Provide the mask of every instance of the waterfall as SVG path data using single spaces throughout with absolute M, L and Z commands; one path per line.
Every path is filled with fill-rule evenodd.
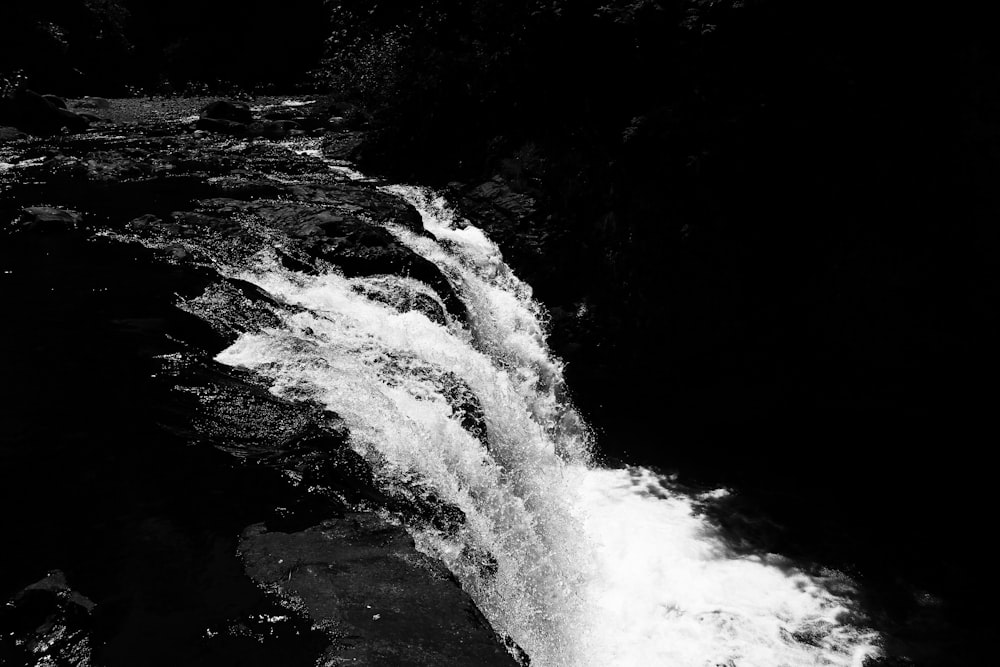
M 283 305 L 262 326 L 250 328 L 216 357 L 220 363 L 257 372 L 282 398 L 316 400 L 347 422 L 351 446 L 372 464 L 381 483 L 405 486 L 459 508 L 466 519 L 451 529 L 411 526 L 418 549 L 445 562 L 500 634 L 512 637 L 538 667 L 662 665 L 752 667 L 835 665 L 860 667 L 866 656 L 877 653 L 877 635 L 848 623 L 856 604 L 821 581 L 771 557 L 734 555 L 695 507 L 696 500 L 674 489 L 668 480 L 643 468 L 607 469 L 593 463 L 593 436 L 569 400 L 561 363 L 546 345 L 546 316 L 530 290 L 504 262 L 500 250 L 478 227 L 458 217 L 443 198 L 423 188 L 395 185 L 381 188 L 417 207 L 428 235 L 389 222 L 384 225 L 395 238 L 440 269 L 467 308 L 468 319 L 451 315 L 433 289 L 407 276 L 346 277 L 332 265 L 310 275 L 285 266 L 273 241 L 255 253 L 216 253 L 219 274 L 254 284 Z M 443 316 L 393 307 L 394 298 L 434 303 Z M 348 178 L 364 178 L 346 167 L 330 165 Z

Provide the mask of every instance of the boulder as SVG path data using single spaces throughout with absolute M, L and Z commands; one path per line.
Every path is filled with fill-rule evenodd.
M 86 131 L 90 124 L 89 120 L 73 112 L 63 109 L 57 109 L 57 115 L 61 120 L 64 128 L 73 133 L 77 133 Z
M 270 532 L 261 523 L 250 527 L 243 534 L 239 548 L 248 575 L 260 586 L 275 593 L 310 617 L 332 639 L 322 664 L 352 664 L 432 666 L 501 665 L 512 667 L 517 664 L 469 597 L 441 563 L 417 551 L 407 531 L 372 513 L 349 513 L 340 519 L 333 519 L 298 533 Z
M 89 126 L 88 121 L 77 114 L 57 106 L 43 96 L 29 90 L 23 89 L 12 92 L 0 100 L 0 124 L 9 125 L 28 133 L 40 136 L 49 136 L 57 133 L 66 128 L 73 132 L 82 132 Z
M 197 121 L 195 126 L 197 130 L 217 133 L 241 137 L 250 135 L 250 128 L 244 123 L 229 119 L 213 118 L 203 116 Z
M 100 109 L 102 110 L 111 108 L 111 103 L 105 98 L 87 96 L 78 101 L 75 105 L 83 108 Z
M 49 94 L 42 95 L 42 97 L 56 107 L 62 109 L 68 109 L 67 104 L 64 99 L 58 96 Z
M 22 209 L 22 228 L 31 231 L 52 231 L 57 230 L 61 231 L 76 228 L 82 220 L 82 215 L 74 211 L 51 207 L 40 206 Z
M 253 120 L 253 115 L 249 106 L 245 103 L 226 100 L 218 100 L 207 105 L 201 112 L 201 118 L 231 121 L 244 124 L 250 124 Z

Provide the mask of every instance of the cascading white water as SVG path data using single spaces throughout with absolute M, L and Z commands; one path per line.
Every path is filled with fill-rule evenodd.
M 840 622 L 851 605 L 806 575 L 760 558 L 731 555 L 706 521 L 695 514 L 693 502 L 647 469 L 608 470 L 591 463 L 589 432 L 564 395 L 562 365 L 546 347 L 543 312 L 482 231 L 455 218 L 442 199 L 420 188 L 392 186 L 383 188 L 415 205 L 433 239 L 388 224 L 395 237 L 442 269 L 468 308 L 469 322 L 436 322 L 417 311 L 401 313 L 372 296 L 396 288 L 438 299 L 429 288 L 399 277 L 346 279 L 335 271 L 312 277 L 289 270 L 267 253 L 258 254 L 251 265 L 227 267 L 226 272 L 255 284 L 294 308 L 282 314 L 282 325 L 244 334 L 217 358 L 225 364 L 253 369 L 271 380 L 278 395 L 316 399 L 343 418 L 351 429 L 352 446 L 376 464 L 383 480 L 413 484 L 462 509 L 467 521 L 450 534 L 427 527 L 412 529 L 419 548 L 441 559 L 455 574 L 499 632 L 514 638 L 537 666 L 641 665 L 763 667 L 815 665 L 859 666 L 875 649 L 876 636 Z M 458 380 L 479 398 L 488 433 L 485 443 L 463 428 L 444 387 Z

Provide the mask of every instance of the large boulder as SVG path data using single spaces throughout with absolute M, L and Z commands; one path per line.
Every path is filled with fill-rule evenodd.
M 29 90 L 23 89 L 12 92 L 0 100 L 0 125 L 8 125 L 37 136 L 49 136 L 61 132 L 64 128 L 74 132 L 81 132 L 87 129 L 89 122 L 77 114 L 57 106 L 43 96 Z
M 253 120 L 253 115 L 249 106 L 245 103 L 226 100 L 218 100 L 207 105 L 201 112 L 201 118 L 232 121 L 244 124 L 250 124 Z
M 332 641 L 324 657 L 324 664 L 408 665 L 437 667 L 474 665 L 515 667 L 516 663 L 467 594 L 462 590 L 442 564 L 416 551 L 412 537 L 403 529 L 371 513 L 350 513 L 338 518 L 296 533 L 270 532 L 261 523 L 247 528 L 238 547 L 248 575 L 263 588 L 277 594 L 312 619 L 314 626 L 326 632 Z

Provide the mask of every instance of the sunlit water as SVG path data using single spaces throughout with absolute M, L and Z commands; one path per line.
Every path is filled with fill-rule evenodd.
M 389 186 L 383 189 L 415 205 L 433 239 L 390 224 L 387 228 L 410 248 L 440 267 L 469 309 L 469 321 L 436 322 L 419 311 L 400 312 L 372 296 L 397 291 L 422 295 L 443 305 L 432 289 L 410 279 L 390 276 L 346 279 L 332 267 L 320 275 L 307 275 L 284 268 L 268 250 L 238 262 L 216 257 L 219 272 L 254 283 L 290 307 L 279 311 L 280 325 L 244 334 L 217 357 L 222 363 L 251 369 L 269 379 L 276 395 L 319 401 L 348 422 L 352 446 L 376 466 L 381 481 L 419 488 L 463 510 L 467 521 L 450 533 L 423 526 L 412 528 L 418 548 L 444 561 L 501 634 L 510 636 L 538 667 L 579 666 L 773 667 L 815 665 L 861 666 L 866 655 L 877 653 L 875 634 L 847 623 L 855 603 L 831 593 L 824 583 L 770 557 L 735 556 L 694 508 L 694 500 L 672 489 L 668 481 L 645 469 L 610 470 L 591 462 L 592 435 L 567 399 L 562 366 L 546 346 L 544 313 L 483 232 L 456 217 L 442 199 L 419 187 Z M 485 441 L 464 428 L 452 397 L 456 386 L 472 390 L 481 405 L 487 433 Z M 351 179 L 365 178 L 348 167 L 331 165 Z

